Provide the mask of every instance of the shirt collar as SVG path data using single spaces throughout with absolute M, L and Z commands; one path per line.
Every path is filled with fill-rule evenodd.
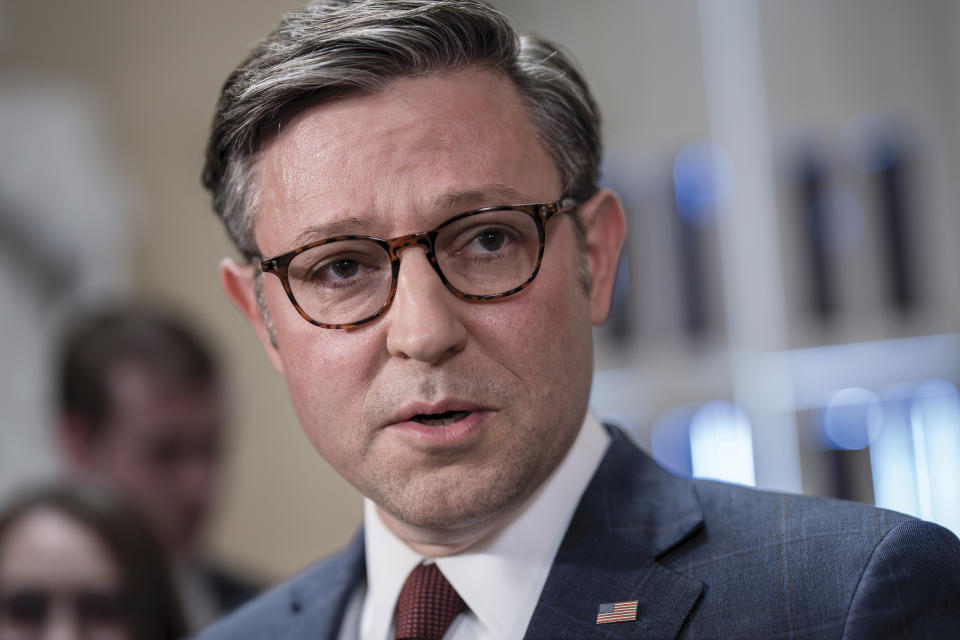
M 511 521 L 495 534 L 464 553 L 435 560 L 439 569 L 458 592 L 490 637 L 511 637 L 528 625 L 556 554 L 573 514 L 609 443 L 609 436 L 592 415 L 588 413 L 580 432 L 563 460 Z M 368 588 L 361 627 L 364 638 L 388 638 L 393 615 L 383 615 L 384 611 L 393 612 L 402 586 L 410 572 L 425 559 L 393 534 L 382 522 L 372 501 L 366 498 L 364 512 L 365 544 Z

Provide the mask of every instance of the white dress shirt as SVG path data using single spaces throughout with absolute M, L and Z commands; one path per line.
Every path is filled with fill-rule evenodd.
M 529 624 L 556 554 L 581 497 L 597 468 L 609 443 L 609 435 L 589 412 L 574 444 L 556 469 L 511 521 L 495 534 L 460 554 L 434 560 L 440 570 L 466 603 L 468 610 L 457 617 L 445 635 L 445 640 L 499 640 L 520 637 Z M 367 581 L 355 591 L 347 607 L 339 636 L 340 640 L 392 640 L 394 611 L 402 586 L 413 569 L 426 559 L 410 548 L 384 525 L 371 500 L 365 501 L 364 524 Z

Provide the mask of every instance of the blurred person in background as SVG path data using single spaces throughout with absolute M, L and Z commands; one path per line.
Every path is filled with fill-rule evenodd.
M 144 515 L 172 557 L 175 580 L 191 629 L 199 629 L 246 600 L 257 591 L 253 583 L 208 560 L 199 548 L 203 526 L 214 505 L 226 419 L 224 383 L 212 352 L 185 322 L 172 314 L 132 304 L 106 307 L 82 316 L 69 328 L 60 350 L 58 445 L 69 472 L 92 477 L 116 487 Z
M 16 495 L 0 512 L 0 640 L 175 640 L 186 632 L 178 599 L 175 594 L 164 551 L 143 519 L 117 495 L 98 485 L 75 483 L 38 485 Z

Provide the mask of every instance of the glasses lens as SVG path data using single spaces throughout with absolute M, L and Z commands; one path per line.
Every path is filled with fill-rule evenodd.
M 81 621 L 88 625 L 112 625 L 124 621 L 127 615 L 127 603 L 122 593 L 116 590 L 91 591 L 78 594 L 76 602 L 77 614 Z
M 0 628 L 4 621 L 10 625 L 22 627 L 40 627 L 46 619 L 50 604 L 50 597 L 47 593 L 37 590 L 22 590 L 3 595 L 0 601 Z
M 307 315 L 316 321 L 328 324 L 345 324 L 359 321 L 375 313 L 388 299 L 392 283 L 392 273 L 390 260 L 386 250 L 376 243 L 368 240 L 342 240 L 324 244 L 300 253 L 288 265 L 288 280 L 294 298 Z
M 531 215 L 515 210 L 501 210 L 475 214 L 461 218 L 443 227 L 436 240 L 436 256 L 442 272 L 453 286 L 463 293 L 477 295 L 495 295 L 509 291 L 524 284 L 533 276 L 540 254 L 540 237 L 538 227 Z

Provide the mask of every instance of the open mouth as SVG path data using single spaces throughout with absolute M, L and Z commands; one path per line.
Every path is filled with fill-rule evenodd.
M 410 420 L 427 426 L 443 426 L 455 423 L 466 418 L 472 412 L 466 411 L 448 411 L 437 414 L 419 414 L 412 417 Z

